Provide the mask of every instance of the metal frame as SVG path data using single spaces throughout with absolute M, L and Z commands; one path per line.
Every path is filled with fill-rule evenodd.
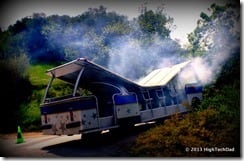
M 147 89 L 142 91 L 141 92 L 142 96 L 146 104 L 146 109 L 144 110 L 152 110 L 152 103 L 153 99 L 150 94 L 149 89 Z M 145 93 L 148 97 L 148 98 L 145 97 Z M 150 107 L 147 106 L 150 104 Z
M 90 84 L 101 84 L 113 87 L 117 89 L 121 92 L 122 92 L 120 88 L 110 83 L 104 82 L 93 82 Z
M 163 107 L 166 107 L 166 105 L 165 101 L 166 97 L 162 86 L 160 89 L 156 89 L 155 91 L 156 95 L 160 101 L 163 101 Z M 162 96 L 159 96 L 158 92 L 162 92 Z M 162 105 L 159 105 L 159 107 L 162 107 Z
M 105 82 L 92 82 L 92 84 L 100 84 L 110 86 L 114 88 L 119 90 L 121 94 L 122 92 L 122 90 L 118 87 L 112 84 Z M 117 125 L 117 119 L 116 112 L 114 104 L 113 105 L 113 110 L 114 124 Z M 112 99 L 113 101 L 113 97 L 112 95 Z
M 43 98 L 43 102 L 44 104 L 49 90 L 53 81 L 55 77 L 53 73 L 52 74 L 51 80 L 50 78 L 47 88 L 46 86 L 46 88 L 45 93 Z
M 82 67 L 77 77 L 76 81 L 73 92 L 73 96 L 75 96 L 78 86 L 80 79 L 81 76 L 85 68 L 86 67 Z

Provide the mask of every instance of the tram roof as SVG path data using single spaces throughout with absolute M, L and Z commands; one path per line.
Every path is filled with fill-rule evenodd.
M 75 85 L 78 76 L 81 70 L 83 70 L 81 75 L 79 84 L 82 88 L 86 87 L 95 88 L 94 84 L 106 84 L 113 85 L 119 87 L 124 87 L 128 90 L 134 90 L 139 88 L 150 87 L 164 86 L 181 71 L 181 69 L 185 67 L 190 61 L 185 62 L 165 68 L 155 70 L 150 73 L 145 77 L 136 82 L 126 78 L 103 67 L 88 60 L 84 58 L 79 58 L 77 59 L 62 65 L 61 65 L 46 71 L 47 75 L 56 77 L 57 78 Z
M 165 85 L 177 75 L 190 61 L 188 61 L 168 67 L 163 68 L 154 70 L 145 77 L 139 80 L 138 83 L 141 86 L 147 87 L 156 86 L 163 86 Z

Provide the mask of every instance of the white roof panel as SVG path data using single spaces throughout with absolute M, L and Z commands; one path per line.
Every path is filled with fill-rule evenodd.
M 141 79 L 137 82 L 140 86 L 148 87 L 155 86 L 162 86 L 166 85 L 169 81 L 181 71 L 181 69 L 185 67 L 190 61 L 186 61 L 186 62 L 181 63 L 173 66 L 160 69 L 157 69 L 148 74 L 147 76 Z

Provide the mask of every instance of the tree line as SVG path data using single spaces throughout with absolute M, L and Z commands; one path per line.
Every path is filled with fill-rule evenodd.
M 141 15 L 130 22 L 126 16 L 117 14 L 116 12 L 108 12 L 104 6 L 100 6 L 99 8 L 89 8 L 88 11 L 74 17 L 66 15 L 61 16 L 57 15 L 46 16 L 45 13 L 33 13 L 33 15 L 19 20 L 13 25 L 9 26 L 6 31 L 1 31 L 1 44 L 0 48 L 1 55 L 0 59 L 4 59 L 22 54 L 26 54 L 31 62 L 40 61 L 48 62 L 59 61 L 68 61 L 78 57 L 85 56 L 92 60 L 103 61 L 99 64 L 106 66 L 106 62 L 109 57 L 109 49 L 113 40 L 123 36 L 129 36 L 143 43 L 147 41 L 149 44 L 150 36 L 157 34 L 161 39 L 168 38 L 171 31 L 167 25 L 173 22 L 172 18 L 167 16 L 161 11 L 154 11 L 145 9 Z

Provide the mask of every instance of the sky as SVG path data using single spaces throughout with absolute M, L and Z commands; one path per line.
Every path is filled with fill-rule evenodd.
M 139 11 L 139 7 L 147 0 L 131 0 L 129 1 L 115 0 L 54 0 L 8 0 L 7 2 L 3 2 L 0 6 L 0 26 L 2 30 L 6 30 L 9 25 L 15 24 L 16 21 L 21 19 L 27 16 L 31 16 L 33 13 L 37 13 L 44 12 L 47 16 L 55 14 L 56 15 L 64 15 L 75 16 L 79 15 L 88 10 L 88 8 L 97 8 L 101 5 L 107 8 L 107 11 L 114 11 L 117 13 L 128 16 L 129 19 L 132 19 L 140 14 Z M 201 12 L 209 13 L 207 9 L 209 8 L 212 3 L 223 4 L 229 0 L 149 0 L 147 2 L 148 9 L 155 10 L 157 6 L 164 4 L 164 13 L 173 18 L 174 18 L 174 25 L 176 26 L 173 30 L 170 35 L 172 39 L 177 39 L 181 45 L 187 44 L 187 34 L 193 31 L 196 26 L 198 18 L 199 20 Z

